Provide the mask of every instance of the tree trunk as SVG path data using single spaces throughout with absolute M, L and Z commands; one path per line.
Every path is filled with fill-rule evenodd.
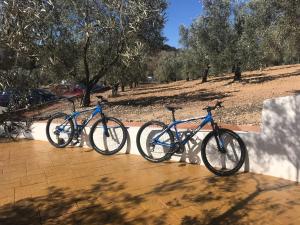
M 112 97 L 116 97 L 118 93 L 119 84 L 118 83 L 113 85 L 112 86 Z
M 188 74 L 187 73 L 186 80 L 187 81 L 191 80 L 190 79 Z
M 82 102 L 82 106 L 87 107 L 90 105 L 90 99 L 91 91 L 91 87 L 90 85 L 86 85 L 86 89 L 84 94 Z
M 208 82 L 207 81 L 207 80 L 209 72 L 210 67 L 208 64 L 207 67 L 204 71 L 202 79 L 202 83 Z
M 234 75 L 235 73 L 234 77 L 234 81 L 241 81 L 241 68 L 239 63 L 235 66 Z
M 90 73 L 88 61 L 87 56 L 87 50 L 88 52 L 90 38 L 88 37 L 87 36 L 86 42 L 84 48 L 84 52 L 83 59 L 84 63 L 85 77 L 85 82 L 86 88 L 82 103 L 82 106 L 87 107 L 90 105 L 90 99 L 91 89 L 93 86 L 94 85 L 90 85 Z
M 125 92 L 125 86 L 122 82 L 121 87 L 121 91 L 124 92 Z

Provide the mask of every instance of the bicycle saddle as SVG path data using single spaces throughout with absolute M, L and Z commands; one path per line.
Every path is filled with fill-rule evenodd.
M 182 109 L 182 107 L 178 106 L 166 105 L 168 106 L 165 106 L 167 110 L 172 111 L 173 112 L 177 110 Z

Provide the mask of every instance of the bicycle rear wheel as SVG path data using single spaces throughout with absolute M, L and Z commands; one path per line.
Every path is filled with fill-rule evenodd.
M 115 118 L 111 117 L 106 117 L 96 121 L 92 127 L 89 135 L 90 143 L 95 151 L 96 151 L 101 154 L 106 155 L 110 155 L 115 154 L 121 150 L 124 146 L 126 142 L 127 138 L 127 132 L 125 127 L 121 121 Z
M 163 123 L 159 121 L 151 121 L 146 123 L 138 130 L 137 137 L 136 141 L 137 147 L 141 155 L 147 160 L 155 163 L 164 161 L 170 159 L 173 153 L 174 139 L 173 133 L 169 130 L 166 131 L 159 139 L 159 141 L 164 144 L 159 144 L 155 143 L 153 139 L 163 131 L 167 126 Z
M 72 141 L 74 134 L 74 124 L 72 120 L 68 119 L 68 115 L 64 113 L 60 113 L 55 115 L 48 120 L 46 128 L 46 132 L 47 138 L 50 143 L 57 148 L 63 148 L 67 146 Z
M 219 150 L 218 147 L 215 136 L 215 131 L 210 132 L 203 141 L 201 149 L 201 154 L 203 162 L 208 169 L 213 173 L 219 176 L 228 176 L 232 175 L 238 171 L 242 166 L 245 160 L 246 152 L 246 148 L 244 143 L 237 133 L 227 129 L 219 129 L 219 139 L 225 150 L 224 153 Z

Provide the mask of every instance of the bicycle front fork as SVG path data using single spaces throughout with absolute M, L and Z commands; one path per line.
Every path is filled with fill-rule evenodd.
M 103 123 L 104 133 L 106 137 L 109 137 L 110 136 L 107 125 L 107 120 L 104 114 L 102 112 L 101 116 Z
M 223 141 L 221 136 L 219 127 L 217 123 L 213 122 L 211 123 L 213 130 L 215 139 L 217 144 L 218 150 L 222 153 L 226 153 L 226 150 L 224 145 L 224 141 Z

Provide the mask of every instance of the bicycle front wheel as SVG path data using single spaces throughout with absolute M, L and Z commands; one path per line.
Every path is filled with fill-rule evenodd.
M 63 148 L 67 146 L 72 141 L 74 134 L 75 130 L 74 129 L 74 124 L 72 120 L 68 118 L 68 115 L 64 113 L 60 113 L 55 115 L 48 120 L 46 128 L 46 132 L 47 138 L 50 143 L 57 148 Z
M 201 154 L 203 162 L 208 169 L 213 173 L 219 176 L 228 176 L 232 175 L 238 171 L 242 166 L 245 160 L 246 152 L 246 148 L 244 143 L 237 133 L 227 129 L 219 129 L 219 137 L 216 139 L 215 131 L 210 132 L 203 141 L 201 149 Z M 224 153 L 218 148 L 217 139 L 219 140 L 220 144 L 224 147 Z
M 111 155 L 116 153 L 120 151 L 124 146 L 126 142 L 127 138 L 127 132 L 125 127 L 121 121 L 115 118 L 111 117 L 105 117 L 95 122 L 91 129 L 89 136 L 91 146 L 92 146 L 94 150 L 101 154 L 106 155 Z
M 141 155 L 147 160 L 153 162 L 161 162 L 170 159 L 173 153 L 174 140 L 174 136 L 172 132 L 168 129 L 159 139 L 160 144 L 154 140 L 167 126 L 163 123 L 159 121 L 151 121 L 144 124 L 139 130 L 137 134 L 137 138 L 136 143 L 137 143 L 137 147 Z

